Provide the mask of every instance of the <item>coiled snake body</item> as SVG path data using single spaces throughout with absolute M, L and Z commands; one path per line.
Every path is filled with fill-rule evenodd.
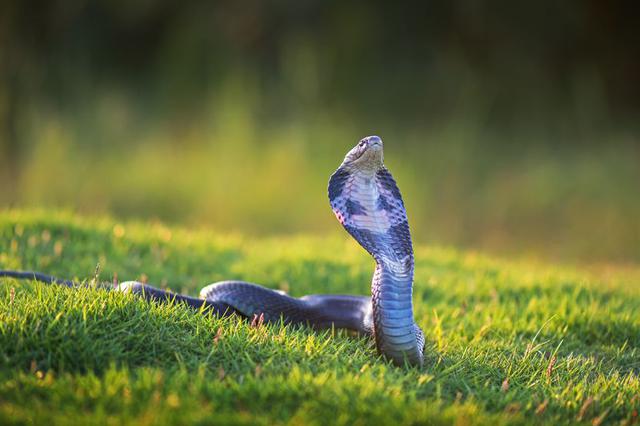
M 383 141 L 375 135 L 363 139 L 347 153 L 343 162 L 330 179 L 328 190 L 331 206 L 338 220 L 352 237 L 372 256 L 376 264 L 371 287 L 371 297 L 343 295 L 311 295 L 295 298 L 280 292 L 242 281 L 225 281 L 209 285 L 201 290 L 199 299 L 172 293 L 135 281 L 124 282 L 117 286 L 119 290 L 139 294 L 150 300 L 163 301 L 176 300 L 197 308 L 204 306 L 221 315 L 235 314 L 249 318 L 261 314 L 266 322 L 283 321 L 290 324 L 306 324 L 316 328 L 337 327 L 373 335 L 378 351 L 396 364 L 423 365 L 424 332 L 414 323 L 412 304 L 412 291 L 414 264 L 413 250 L 406 213 L 401 195 L 391 174 L 383 165 Z M 35 279 L 44 282 L 75 286 L 73 282 L 37 273 L 0 270 L 0 276 Z

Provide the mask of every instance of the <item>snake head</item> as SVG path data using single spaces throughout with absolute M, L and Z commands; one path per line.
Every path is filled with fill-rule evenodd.
M 381 169 L 383 166 L 383 143 L 380 137 L 373 135 L 361 139 L 358 144 L 347 153 L 341 167 L 351 170 L 359 170 L 374 173 Z

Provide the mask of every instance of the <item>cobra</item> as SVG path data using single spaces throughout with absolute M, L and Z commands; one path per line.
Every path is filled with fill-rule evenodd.
M 295 298 L 281 292 L 243 281 L 223 281 L 203 287 L 198 298 L 165 291 L 136 281 L 123 282 L 117 286 L 117 290 L 133 293 L 161 303 L 176 301 L 223 316 L 236 315 L 249 319 L 261 316 L 265 322 L 282 321 L 287 324 L 306 325 L 319 329 L 332 327 L 349 329 L 362 334 L 374 336 L 377 351 L 397 365 L 421 366 L 423 362 L 424 334 L 414 321 L 412 296 L 414 268 L 414 254 L 404 202 L 395 181 L 383 162 L 383 141 L 377 136 L 370 136 L 363 139 L 347 153 L 342 163 L 329 180 L 328 193 L 331 206 L 336 217 L 345 229 L 372 257 L 375 263 L 370 296 L 334 295 L 311 295 Z M 35 272 L 0 270 L 0 276 L 35 280 L 73 287 L 81 284 Z

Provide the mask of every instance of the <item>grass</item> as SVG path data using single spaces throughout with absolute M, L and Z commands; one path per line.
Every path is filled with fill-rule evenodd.
M 0 278 L 0 422 L 4 424 L 371 424 L 471 424 L 540 423 L 631 424 L 637 421 L 640 398 L 640 268 L 584 270 L 518 261 L 506 261 L 444 248 L 416 247 L 415 313 L 428 341 L 425 368 L 397 368 L 377 356 L 371 341 L 335 331 L 321 333 L 275 325 L 255 327 L 235 319 L 199 315 L 180 305 L 150 305 L 132 296 L 95 289 L 70 289 Z M 62 212 L 11 210 L 0 213 L 0 268 L 38 270 L 64 277 L 91 279 L 99 262 L 102 280 L 142 279 L 193 295 L 206 283 L 226 278 L 246 279 L 298 295 L 310 293 L 367 293 L 373 265 L 363 250 L 344 234 L 253 239 L 242 235 L 227 235 L 204 229 L 169 228 L 159 223 L 118 222 L 107 218 L 89 219 Z

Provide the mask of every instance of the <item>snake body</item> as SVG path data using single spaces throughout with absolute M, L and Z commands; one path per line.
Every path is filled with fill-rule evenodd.
M 423 360 L 424 335 L 421 329 L 415 324 L 412 307 L 412 291 L 414 264 L 413 249 L 405 207 L 399 190 L 390 172 L 383 165 L 383 142 L 378 136 L 370 136 L 360 141 L 346 156 L 342 164 L 329 180 L 329 196 L 332 208 L 337 218 L 350 235 L 375 259 L 376 266 L 372 281 L 372 295 L 373 331 L 378 351 L 399 364 L 405 360 L 414 365 L 421 365 Z
M 376 264 L 372 280 L 371 297 L 344 295 L 309 295 L 298 298 L 254 284 L 242 281 L 223 281 L 209 285 L 202 289 L 199 298 L 176 294 L 134 281 L 124 282 L 117 286 L 118 290 L 141 295 L 150 300 L 162 302 L 173 300 L 185 303 L 194 308 L 208 308 L 220 315 L 236 314 L 250 319 L 259 316 L 266 322 L 282 321 L 287 324 L 305 324 L 319 329 L 332 327 L 349 329 L 360 333 L 374 336 L 378 352 L 397 364 L 423 365 L 424 334 L 414 321 L 412 306 L 412 292 L 414 265 L 413 251 L 405 207 L 399 190 L 392 176 L 383 164 L 383 142 L 378 136 L 370 136 L 363 139 L 347 153 L 341 165 L 330 178 L 328 189 L 330 204 L 338 220 L 346 230 L 373 258 Z M 40 281 L 72 286 L 76 283 L 38 273 L 0 270 L 0 276 L 34 279 Z

